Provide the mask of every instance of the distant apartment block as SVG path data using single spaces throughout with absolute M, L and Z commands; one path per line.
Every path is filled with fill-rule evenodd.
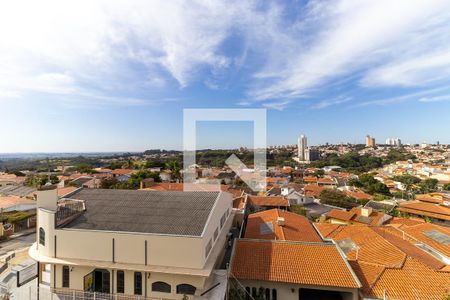
M 366 138 L 366 147 L 374 147 L 376 145 L 375 142 L 375 138 L 374 138 L 369 135 L 367 135 Z

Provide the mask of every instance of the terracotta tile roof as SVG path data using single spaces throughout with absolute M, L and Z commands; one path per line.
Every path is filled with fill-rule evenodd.
M 330 178 L 324 177 L 323 178 L 319 178 L 317 179 L 317 183 L 322 184 L 336 184 L 336 182 Z
M 16 205 L 27 204 L 36 204 L 36 201 L 31 200 L 27 198 L 23 198 L 14 196 L 0 196 L 0 208 L 2 209 L 6 209 Z
M 354 249 L 346 253 L 348 259 L 361 261 L 371 263 L 375 263 L 391 267 L 401 267 L 406 257 L 405 253 L 400 250 L 371 229 L 371 227 L 364 225 L 341 225 L 341 229 L 335 231 L 326 237 L 334 239 L 336 241 L 341 241 L 345 239 L 350 239 L 359 249 Z
M 114 171 L 113 169 L 111 173 L 115 175 L 126 175 L 134 173 L 137 170 L 129 169 L 115 169 Z
M 355 215 L 355 213 L 351 211 L 341 210 L 337 209 L 333 209 L 327 213 L 326 214 L 327 217 L 344 221 L 350 221 Z
M 372 197 L 371 195 L 361 191 L 345 191 L 346 195 L 350 197 L 352 197 L 359 200 L 363 199 L 372 199 Z
M 359 282 L 354 278 L 352 273 L 336 246 L 330 243 L 310 243 L 286 241 L 252 240 L 243 239 L 235 241 L 235 249 L 231 264 L 231 277 L 243 280 L 256 280 L 322 286 L 353 288 L 359 288 Z
M 383 265 L 376 264 L 359 261 L 349 261 L 352 268 L 359 279 L 362 285 L 363 293 L 365 294 L 369 293 L 371 289 L 379 278 L 385 269 Z
M 450 237 L 450 228 L 429 223 L 422 223 L 412 226 L 406 226 L 401 228 L 401 230 L 419 241 L 424 243 L 430 246 L 450 258 L 450 244 L 444 244 L 424 234 L 432 231 L 436 232 L 436 231 L 446 235 Z
M 307 242 L 320 242 L 322 241 L 319 235 L 315 230 L 307 218 L 297 214 L 277 209 L 269 210 L 251 214 L 248 217 L 245 233 L 245 238 L 261 239 L 280 240 L 304 241 Z M 273 230 L 274 231 L 266 233 L 261 231 L 261 227 L 268 223 L 272 224 Z M 284 218 L 285 226 L 280 226 L 276 223 L 279 217 Z
M 393 231 L 398 229 L 391 227 L 384 227 L 386 228 L 378 227 L 372 227 L 371 229 L 377 233 L 390 243 L 399 249 L 407 255 L 420 261 L 429 267 L 435 270 L 439 270 L 445 266 L 445 264 L 414 245 L 410 242 L 404 239 L 400 236 L 400 232 L 395 233 Z
M 71 186 L 67 186 L 69 187 L 59 188 L 57 190 L 58 197 L 62 197 L 73 192 L 79 188 L 77 187 Z
M 314 185 L 305 185 L 304 187 L 305 195 L 311 197 L 319 198 L 321 193 L 325 188 L 325 187 Z
M 436 204 L 423 202 L 415 200 L 416 201 L 408 201 L 400 204 L 399 211 L 421 215 L 427 216 L 444 220 L 450 221 L 450 208 Z
M 415 246 L 416 241 L 407 237 L 403 239 L 403 232 L 394 227 L 387 226 L 339 225 L 340 229 L 333 230 L 328 236 L 338 242 L 349 238 L 359 249 L 356 257 L 356 251 L 352 250 L 346 254 L 355 272 L 363 286 L 362 291 L 365 298 L 382 298 L 385 292 L 388 299 L 444 299 L 450 291 L 450 268 L 426 252 Z M 328 230 L 329 228 L 320 225 L 315 228 Z M 410 227 L 423 226 L 427 224 L 418 224 Z
M 286 198 L 278 196 L 248 196 L 248 203 L 259 206 L 274 206 L 285 207 L 289 206 L 289 202 Z
M 334 232 L 339 229 L 343 228 L 340 224 L 324 223 L 313 223 L 314 227 L 319 231 L 322 236 L 322 237 L 326 238 L 332 234 Z
M 391 225 L 396 224 L 400 224 L 410 226 L 425 223 L 425 222 L 423 219 L 409 218 L 394 217 L 388 221 L 387 224 Z
M 245 207 L 246 202 L 245 201 L 246 196 L 241 196 L 243 197 L 240 197 L 233 199 L 233 208 L 238 209 L 244 209 Z
M 304 179 L 303 180 L 304 182 L 315 183 L 319 180 L 317 179 L 319 178 L 310 176 L 306 176 L 302 178 Z
M 443 194 L 439 193 L 432 193 L 428 194 L 422 194 L 416 195 L 415 199 L 423 202 L 427 202 L 439 204 L 442 204 L 446 199 Z
M 388 299 L 402 299 L 406 300 L 427 299 L 446 299 L 450 291 L 450 273 L 434 271 L 413 258 L 407 258 L 402 269 L 398 269 L 386 268 L 378 280 L 365 296 L 382 299 L 385 292 Z

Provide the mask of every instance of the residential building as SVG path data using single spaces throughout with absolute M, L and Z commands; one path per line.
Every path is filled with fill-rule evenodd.
M 215 270 L 217 263 L 222 257 L 233 218 L 232 205 L 232 196 L 225 192 L 198 192 L 127 190 L 79 189 L 65 198 L 58 200 L 57 190 L 46 186 L 44 190 L 38 191 L 37 202 L 38 233 L 37 242 L 30 247 L 29 253 L 31 257 L 38 261 L 42 288 L 47 287 L 57 293 L 74 293 L 79 294 L 87 291 L 116 295 L 118 300 L 121 296 L 133 296 L 172 299 L 181 299 L 186 296 L 190 299 L 218 299 L 224 297 L 226 282 L 226 270 Z M 223 294 L 207 297 L 221 290 Z M 205 297 L 199 296 L 205 293 L 209 294 Z M 213 289 L 216 284 L 219 279 L 219 285 Z
M 448 205 L 442 204 L 433 203 L 429 201 L 411 200 L 413 201 L 406 201 L 401 203 L 397 210 L 406 214 L 418 217 L 424 217 L 428 219 L 432 222 L 447 224 L 450 224 L 450 208 Z
M 307 161 L 306 155 L 307 145 L 307 138 L 306 136 L 302 134 L 298 139 L 298 155 L 299 161 Z
M 387 145 L 394 146 L 398 147 L 401 146 L 401 140 L 398 138 L 387 138 L 385 144 Z
M 252 212 L 256 212 L 260 211 L 274 208 L 278 208 L 287 209 L 288 206 L 289 208 L 289 203 L 288 199 L 282 196 L 257 196 L 249 195 L 247 199 L 247 205 L 249 206 L 249 210 Z
M 369 135 L 367 135 L 366 138 L 366 147 L 375 147 L 376 143 L 375 145 L 375 138 L 374 138 Z
M 362 285 L 360 292 L 361 299 L 401 299 L 405 300 L 428 299 L 446 299 L 450 292 L 450 270 L 449 266 L 450 248 L 448 244 L 450 233 L 448 228 L 427 223 L 414 223 L 410 225 L 402 224 L 383 226 L 351 225 L 344 225 L 325 223 L 318 223 L 314 224 L 324 238 L 331 239 L 337 243 L 344 253 Z
M 387 222 L 387 221 L 393 217 L 382 212 L 375 211 L 370 207 L 363 207 L 359 208 L 355 207 L 348 211 L 344 210 L 334 209 L 330 211 L 325 214 L 325 221 L 334 224 L 356 224 L 377 225 L 381 225 Z
M 244 299 L 255 298 L 259 297 L 270 300 L 283 299 L 283 300 L 298 299 L 358 299 L 358 290 L 361 284 L 348 263 L 343 253 L 335 243 L 323 240 L 308 220 L 302 216 L 277 209 L 273 209 L 249 215 L 247 226 L 245 232 L 245 238 L 236 240 L 234 246 L 229 275 L 230 279 L 230 293 L 238 294 Z

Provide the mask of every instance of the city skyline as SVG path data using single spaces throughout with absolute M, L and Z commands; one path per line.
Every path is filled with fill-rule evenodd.
M 53 152 L 140 151 L 151 148 L 181 149 L 183 108 L 267 108 L 268 144 L 273 145 L 294 143 L 300 131 L 311 137 L 310 143 L 361 143 L 368 132 L 380 142 L 395 135 L 405 143 L 450 143 L 448 129 L 450 64 L 449 18 L 445 18 L 450 4 L 446 1 L 399 1 L 393 4 L 389 1 L 280 2 L 272 1 L 263 4 L 252 1 L 221 2 L 169 3 L 162 1 L 112 2 L 74 2 L 67 5 L 50 1 L 29 4 L 25 12 L 20 1 L 0 3 L 0 67 L 0 104 L 2 116 L 0 152 Z M 214 129 L 206 129 L 205 136 L 209 137 L 207 148 L 234 147 L 244 143 L 236 137 L 236 130 L 228 130 L 225 125 L 218 136 Z

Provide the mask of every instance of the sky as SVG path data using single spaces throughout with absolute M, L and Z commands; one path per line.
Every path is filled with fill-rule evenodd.
M 25 1 L 0 1 L 0 152 L 54 152 L 141 151 L 147 149 L 181 149 L 183 140 L 183 108 L 267 108 L 267 140 L 269 145 L 295 144 L 300 134 L 306 134 L 310 144 L 335 143 L 364 143 L 367 133 L 381 143 L 391 137 L 398 137 L 405 143 L 435 142 L 450 143 L 450 2 L 445 0 L 404 0 L 263 1 L 239 0 L 209 1 L 153 0 L 117 1 L 113 0 L 85 1 Z M 204 148 L 228 148 L 252 145 L 253 125 L 248 122 L 212 122 L 199 123 L 197 146 Z

